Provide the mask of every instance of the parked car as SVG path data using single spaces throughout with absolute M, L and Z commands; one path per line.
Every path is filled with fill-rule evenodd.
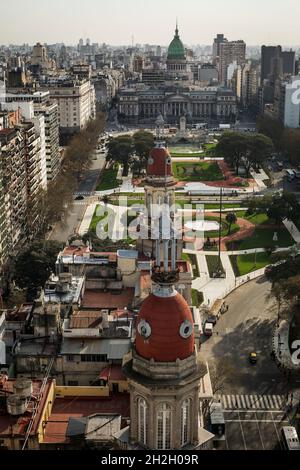
M 208 337 L 212 336 L 213 332 L 214 326 L 212 323 L 206 322 L 204 326 L 204 332 L 205 336 L 209 336 Z
M 210 315 L 210 317 L 209 315 L 206 321 L 207 323 L 211 323 L 214 327 L 215 326 L 218 320 L 218 317 L 214 315 Z
M 80 200 L 84 200 L 84 196 L 80 195 L 75 198 L 76 201 Z

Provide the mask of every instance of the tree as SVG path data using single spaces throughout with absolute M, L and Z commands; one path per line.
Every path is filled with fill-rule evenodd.
M 297 129 L 285 129 L 282 136 L 282 148 L 284 152 L 288 158 L 291 163 L 296 166 L 300 164 L 300 131 Z
M 284 129 L 284 128 L 281 122 L 279 121 L 266 116 L 260 116 L 257 122 L 257 128 L 259 132 L 259 133 L 263 134 L 271 139 L 277 151 L 281 151 L 282 141 L 282 137 Z
M 93 251 L 106 253 L 104 252 L 115 252 L 121 249 L 128 249 L 128 244 L 127 240 L 120 240 L 116 242 L 115 242 L 108 238 L 108 239 L 103 240 L 98 238 L 97 234 L 96 234 L 95 230 L 88 230 L 82 237 L 83 242 L 85 243 L 90 242 L 92 246 Z
M 151 149 L 153 149 L 154 145 L 154 138 L 153 133 L 142 130 L 137 132 L 133 136 L 133 142 L 135 154 L 137 158 L 134 159 L 133 166 L 133 170 L 134 168 L 139 177 L 142 170 L 146 168 L 147 163 Z
M 226 221 L 228 224 L 229 225 L 228 230 L 228 235 L 232 234 L 231 233 L 231 229 L 232 225 L 236 223 L 237 221 L 237 217 L 235 213 L 233 212 L 229 212 L 226 216 Z
M 243 159 L 247 157 L 247 154 L 249 150 L 248 138 L 245 133 L 235 132 L 225 132 L 221 137 L 217 145 L 216 150 L 216 154 L 223 156 L 226 161 L 235 168 L 236 173 L 238 176 L 240 166 Z
M 124 176 L 128 175 L 129 169 L 131 165 L 134 152 L 134 148 L 132 138 L 130 135 L 124 135 L 111 140 L 108 145 L 108 149 L 107 160 L 110 160 L 119 163 L 123 166 L 123 174 Z
M 298 203 L 297 199 L 294 193 L 289 193 L 291 192 L 284 191 L 281 195 L 277 195 L 273 196 L 272 201 L 270 205 L 267 210 L 268 217 L 272 219 L 279 225 L 286 219 L 291 220 L 298 217 L 300 213 L 300 207 Z
M 274 150 L 273 142 L 270 138 L 262 134 L 253 134 L 248 139 L 248 153 L 247 158 L 249 166 L 249 170 L 247 171 L 248 175 L 251 167 L 257 170 L 261 167 L 264 161 L 271 155 Z
M 280 282 L 293 277 L 300 275 L 300 255 L 294 256 L 289 255 L 287 259 L 280 261 L 274 265 L 269 267 L 266 271 L 266 275 L 267 279 L 271 281 L 273 285 Z
M 55 270 L 55 265 L 58 254 L 62 247 L 62 246 L 59 242 L 53 241 L 40 240 L 34 242 L 24 249 L 17 258 L 15 264 L 15 268 L 14 279 L 19 288 L 26 288 L 30 291 L 35 291 L 39 288 L 44 286 L 49 277 Z

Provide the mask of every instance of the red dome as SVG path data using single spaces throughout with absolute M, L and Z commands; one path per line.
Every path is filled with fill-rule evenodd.
M 157 362 L 173 362 L 177 359 L 185 359 L 191 356 L 194 351 L 194 333 L 193 320 L 190 308 L 184 298 L 178 292 L 176 295 L 171 297 L 161 297 L 151 294 L 144 302 L 142 306 L 137 320 L 136 343 L 136 351 L 142 357 L 149 360 L 153 358 Z
M 148 161 L 147 170 L 147 176 L 155 176 L 159 177 L 172 176 L 172 163 L 171 156 L 168 150 L 164 147 L 156 147 L 150 152 L 150 156 Z

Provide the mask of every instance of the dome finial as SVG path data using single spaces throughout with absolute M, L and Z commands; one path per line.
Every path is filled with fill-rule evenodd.
M 176 26 L 175 33 L 177 37 L 179 36 L 178 21 L 178 17 L 176 17 Z

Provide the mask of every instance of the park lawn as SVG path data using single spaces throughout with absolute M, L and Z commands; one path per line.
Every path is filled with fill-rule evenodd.
M 185 254 L 185 252 L 182 256 L 183 261 L 186 261 L 190 263 L 192 267 L 193 275 L 194 278 L 199 278 L 200 276 L 197 259 L 197 256 L 193 254 Z
M 242 255 L 238 256 L 229 256 L 236 276 L 241 276 L 246 275 L 252 272 L 265 267 L 270 264 L 270 255 L 266 252 L 262 252 L 262 253 Z M 255 261 L 256 258 L 256 263 Z
M 117 179 L 118 170 L 118 166 L 117 165 L 111 168 L 107 169 L 106 169 L 102 172 L 100 177 L 100 181 L 97 187 L 97 191 L 104 191 L 114 189 L 118 187 L 120 183 Z
M 237 204 L 223 204 L 222 206 L 222 210 L 227 209 L 236 209 L 241 207 L 239 203 L 235 203 Z M 205 210 L 215 209 L 219 209 L 220 208 L 220 204 L 205 204 Z M 237 217 L 240 213 L 243 213 L 243 211 L 239 211 L 236 213 Z
M 217 181 L 224 180 L 224 178 L 221 170 L 216 162 L 208 162 L 190 163 L 192 162 L 185 163 L 179 162 L 181 163 L 173 163 L 173 169 L 174 175 L 178 180 L 183 181 L 197 182 L 198 181 Z
M 261 228 L 256 228 L 252 236 L 243 240 L 236 242 L 235 245 L 237 250 L 242 250 L 260 248 L 277 247 L 289 247 L 294 245 L 294 241 L 287 229 L 283 227 L 284 228 L 279 229 Z M 274 235 L 275 231 L 278 235 L 278 241 L 273 240 Z M 228 244 L 229 249 L 231 249 L 231 243 Z
M 98 205 L 95 209 L 94 213 L 89 229 L 95 231 L 97 231 L 96 230 L 98 223 L 105 219 L 108 215 L 108 212 L 105 212 L 104 215 L 99 216 L 97 213 L 98 209 L 100 206 Z
M 247 215 L 247 211 L 241 211 L 236 214 L 241 218 L 243 218 L 247 220 L 255 225 L 270 225 L 274 224 L 274 221 L 271 220 L 266 213 L 255 213 L 251 215 Z
M 194 289 L 192 289 L 192 305 L 196 307 L 199 307 L 203 302 L 204 301 L 203 292 L 200 292 Z
M 219 268 L 223 273 L 224 271 L 225 273 L 221 260 L 219 265 L 219 256 L 211 255 L 212 256 L 208 255 L 206 256 L 206 260 L 209 272 L 210 277 L 213 278 L 213 275 Z

